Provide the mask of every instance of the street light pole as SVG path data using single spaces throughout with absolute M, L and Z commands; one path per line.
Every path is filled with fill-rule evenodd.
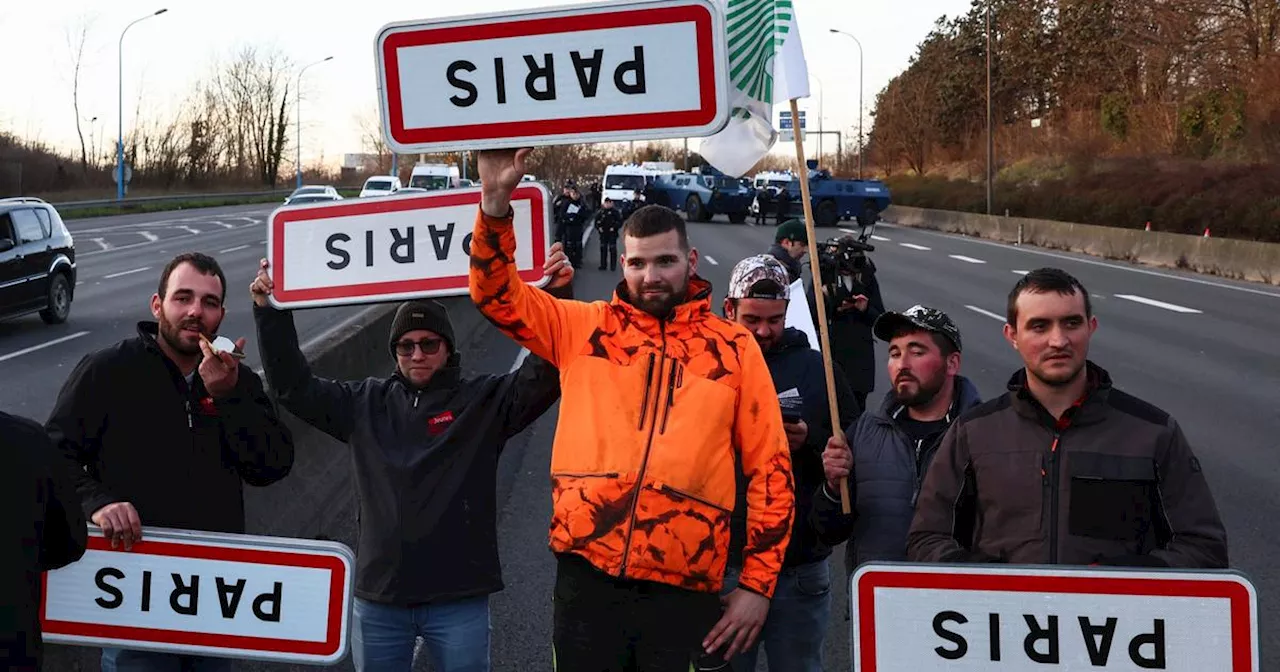
M 332 60 L 333 56 L 328 57 L 304 66 L 299 72 L 295 89 L 296 106 L 296 164 L 295 168 L 296 176 L 296 188 L 301 188 L 302 184 L 301 140 L 300 105 L 301 81 L 303 73 L 311 66 Z
M 858 135 L 858 180 L 863 179 L 863 143 L 864 139 L 863 132 L 863 80 L 864 66 L 863 49 L 859 40 L 853 35 L 847 32 L 835 29 L 830 29 L 830 32 L 846 36 L 853 40 L 857 46 L 859 51 L 859 76 Z
M 123 200 L 125 179 L 123 144 L 123 60 L 122 49 L 124 36 L 128 29 L 138 22 L 167 12 L 167 8 L 163 8 L 153 13 L 135 20 L 127 25 L 121 33 L 118 43 L 118 120 L 117 169 L 118 173 L 117 184 L 117 201 Z

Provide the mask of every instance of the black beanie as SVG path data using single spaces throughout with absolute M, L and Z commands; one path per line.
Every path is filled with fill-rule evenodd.
M 395 357 L 395 345 L 405 333 L 416 330 L 427 330 L 435 333 L 444 339 L 451 353 L 456 352 L 453 329 L 447 310 L 442 304 L 434 300 L 420 300 L 402 303 L 397 310 L 392 325 L 389 346 L 391 353 Z

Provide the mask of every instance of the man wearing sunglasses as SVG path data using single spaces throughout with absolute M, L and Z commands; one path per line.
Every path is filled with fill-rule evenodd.
M 445 307 L 435 300 L 403 302 L 395 313 L 388 345 L 397 367 L 391 377 L 342 382 L 315 377 L 301 351 L 291 313 L 274 309 L 267 300 L 273 288 L 266 259 L 250 288 L 265 376 L 283 406 L 296 416 L 351 447 L 359 503 L 356 594 L 351 650 L 356 670 L 363 672 L 410 672 L 417 638 L 422 637 L 434 668 L 443 672 L 488 672 L 490 636 L 489 595 L 503 588 L 496 538 L 496 474 L 498 459 L 506 441 L 537 420 L 560 397 L 559 372 L 545 360 L 533 354 L 511 374 L 463 377 L 453 328 Z M 544 268 L 550 292 L 569 299 L 574 271 L 557 242 Z

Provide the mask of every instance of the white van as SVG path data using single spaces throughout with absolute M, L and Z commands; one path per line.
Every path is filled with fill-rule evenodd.
M 360 198 L 392 195 L 401 189 L 401 184 L 398 177 L 382 175 L 376 175 L 367 179 L 359 195 Z
M 460 172 L 456 166 L 445 164 L 433 164 L 421 163 L 414 166 L 411 174 L 409 186 L 430 190 L 434 190 L 458 188 L 460 183 Z

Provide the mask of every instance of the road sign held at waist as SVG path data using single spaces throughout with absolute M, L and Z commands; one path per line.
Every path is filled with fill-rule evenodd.
M 974 670 L 1139 670 L 1257 672 L 1259 664 L 1256 592 L 1248 579 L 1236 571 L 1093 567 L 867 563 L 857 568 L 851 583 L 854 670 L 861 672 L 916 672 Z
M 321 665 L 335 663 L 346 655 L 353 584 L 354 555 L 346 545 L 333 542 L 149 528 L 143 528 L 143 539 L 129 551 L 112 549 L 98 528 L 91 527 L 88 550 L 80 561 L 46 574 L 41 616 L 45 642 Z

